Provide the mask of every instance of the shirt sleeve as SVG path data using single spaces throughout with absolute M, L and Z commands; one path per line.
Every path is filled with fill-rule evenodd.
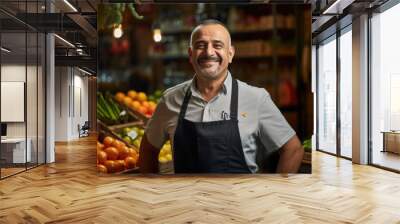
M 168 135 L 166 130 L 167 116 L 166 117 L 168 110 L 164 97 L 162 97 L 157 105 L 156 109 L 152 116 L 149 120 L 146 127 L 145 132 L 147 139 L 151 145 L 159 149 L 160 149 L 167 140 L 168 139 Z
M 289 140 L 296 134 L 272 100 L 268 92 L 264 89 L 262 89 L 262 93 L 259 100 L 258 109 L 258 120 L 259 118 L 258 127 L 258 133 L 261 141 L 267 151 L 270 152 L 278 150 L 280 148 Z

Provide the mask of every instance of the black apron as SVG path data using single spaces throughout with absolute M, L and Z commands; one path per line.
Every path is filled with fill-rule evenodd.
M 226 120 L 206 122 L 194 122 L 184 119 L 191 95 L 190 86 L 187 91 L 181 107 L 177 126 L 174 137 L 174 165 L 175 173 L 251 173 L 245 161 L 239 132 L 237 115 L 238 111 L 238 85 L 237 80 L 232 78 L 232 90 L 230 108 L 230 120 Z

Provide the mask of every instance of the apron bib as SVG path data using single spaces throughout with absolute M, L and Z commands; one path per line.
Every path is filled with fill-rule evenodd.
M 181 107 L 177 126 L 174 137 L 174 153 L 173 151 L 175 173 L 251 173 L 245 161 L 239 132 L 237 115 L 238 111 L 238 84 L 236 79 L 232 79 L 232 91 L 230 107 L 230 120 L 226 120 L 206 122 L 193 122 L 184 118 L 191 95 L 190 86 L 188 89 Z

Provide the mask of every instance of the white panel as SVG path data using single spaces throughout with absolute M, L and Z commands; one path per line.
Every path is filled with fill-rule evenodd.
M 24 122 L 24 82 L 1 82 L 1 122 Z

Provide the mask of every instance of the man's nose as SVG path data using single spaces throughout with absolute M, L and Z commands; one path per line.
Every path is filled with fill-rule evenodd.
M 206 52 L 208 56 L 212 56 L 215 55 L 215 52 L 213 47 L 210 43 L 207 47 Z

